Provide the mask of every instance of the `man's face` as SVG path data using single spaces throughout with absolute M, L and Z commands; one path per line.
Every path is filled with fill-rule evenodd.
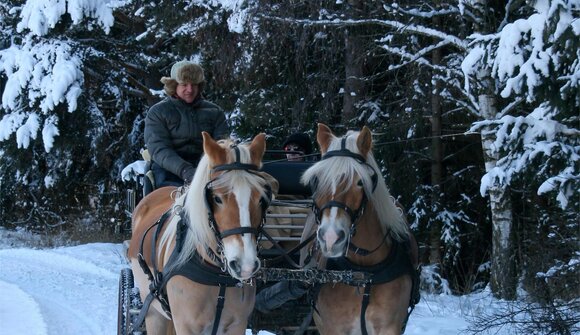
M 176 93 L 178 97 L 187 103 L 192 103 L 195 99 L 199 93 L 199 87 L 197 84 L 187 83 L 181 83 L 183 84 L 178 84 L 176 89 Z
M 304 150 L 297 145 L 295 144 L 289 144 L 284 147 L 284 150 L 288 152 L 286 155 L 288 161 L 302 161 L 305 159 L 301 156 L 304 155 Z

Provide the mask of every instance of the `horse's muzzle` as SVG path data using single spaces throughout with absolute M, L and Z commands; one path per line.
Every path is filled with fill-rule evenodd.
M 228 261 L 228 270 L 231 275 L 236 279 L 245 280 L 249 279 L 254 276 L 257 271 L 258 271 L 260 267 L 260 263 L 257 259 L 252 262 L 248 262 L 242 263 L 237 258 L 232 260 Z
M 346 232 L 343 230 L 336 230 L 332 228 L 326 229 L 321 226 L 318 231 L 317 238 L 320 248 L 320 249 L 325 257 L 331 258 L 343 256 L 346 248 Z

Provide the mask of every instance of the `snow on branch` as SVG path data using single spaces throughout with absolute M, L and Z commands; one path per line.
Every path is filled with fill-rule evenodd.
M 44 126 L 49 128 L 43 130 L 43 139 L 47 152 L 52 146 L 53 140 L 49 135 L 56 136 L 59 132 L 52 129 L 56 124 L 56 116 L 50 117 L 51 112 L 60 104 L 67 103 L 69 113 L 77 110 L 77 100 L 81 93 L 84 79 L 81 69 L 82 62 L 79 56 L 75 54 L 72 45 L 63 41 L 53 41 L 39 40 L 29 35 L 23 41 L 22 45 L 14 44 L 8 48 L 0 51 L 0 72 L 6 75 L 7 79 L 4 91 L 2 95 L 2 107 L 7 113 L 0 123 L 0 140 L 6 140 L 15 132 L 18 146 L 24 148 L 28 147 L 30 140 L 34 140 L 40 127 L 41 117 L 47 120 Z
M 431 45 L 418 51 L 415 53 L 410 53 L 401 48 L 392 47 L 385 44 L 380 44 L 381 48 L 393 54 L 397 55 L 406 60 L 406 61 L 400 64 L 394 65 L 390 65 L 388 70 L 391 71 L 396 70 L 405 66 L 412 63 L 418 63 L 422 65 L 426 66 L 443 73 L 450 71 L 454 72 L 457 76 L 462 76 L 462 73 L 448 67 L 438 65 L 434 65 L 428 60 L 423 56 L 427 55 L 436 49 L 441 48 L 450 43 L 446 39 L 445 41 L 441 41 L 435 45 Z M 385 41 L 379 40 L 378 43 L 382 43 Z
M 331 20 L 319 20 L 297 19 L 268 16 L 261 15 L 262 18 L 268 19 L 290 24 L 297 24 L 307 26 L 333 26 L 346 27 L 353 26 L 376 25 L 397 29 L 399 32 L 412 33 L 435 38 L 442 40 L 447 41 L 447 44 L 455 47 L 461 50 L 467 49 L 467 43 L 458 37 L 443 32 L 438 30 L 419 25 L 411 24 L 404 24 L 398 21 L 374 19 L 370 19 L 352 20 L 354 19 L 344 20 L 337 19 Z
M 106 0 L 28 0 L 24 5 L 20 14 L 21 20 L 17 27 L 17 31 L 21 32 L 26 29 L 30 30 L 33 35 L 40 36 L 45 35 L 60 22 L 63 15 L 69 14 L 74 24 L 79 24 L 86 18 L 94 19 L 101 28 L 108 34 L 114 22 L 113 9 L 124 5 L 131 1 Z
M 24 92 L 28 92 L 28 98 L 31 102 L 38 102 L 41 110 L 44 114 L 53 110 L 60 103 L 66 102 L 68 106 L 68 111 L 73 112 L 77 106 L 77 99 L 80 94 L 83 80 L 83 75 L 80 69 L 82 63 L 80 57 L 74 54 L 70 44 L 60 41 L 43 41 L 36 43 L 27 38 L 21 46 L 13 45 L 9 48 L 0 51 L 0 72 L 5 73 L 8 78 L 2 98 L 2 107 L 7 110 L 15 110 L 24 103 Z
M 412 8 L 408 9 L 401 7 L 396 3 L 391 4 L 393 5 L 386 4 L 382 6 L 388 13 L 399 12 L 408 15 L 416 17 L 425 18 L 432 18 L 438 16 L 446 16 L 454 14 L 457 15 L 461 14 L 459 8 L 453 7 L 446 4 L 440 4 L 443 6 L 447 5 L 447 7 L 443 8 L 435 8 L 427 4 L 423 4 L 431 9 L 427 11 L 420 9 Z
M 499 81 L 500 93 L 502 97 L 523 96 L 529 102 L 535 101 L 537 89 L 556 73 L 563 82 L 561 89 L 577 86 L 580 75 L 580 64 L 565 69 L 562 63 L 563 50 L 556 49 L 556 45 L 568 32 L 574 38 L 580 38 L 580 23 L 575 15 L 577 11 L 572 2 L 548 1 L 537 1 L 534 5 L 535 12 L 527 18 L 519 19 L 512 23 L 505 24 L 499 32 L 485 35 L 475 34 L 470 36 L 470 49 L 462 65 L 462 69 L 465 74 L 465 88 L 468 92 L 470 78 L 477 78 L 485 68 L 490 72 L 491 76 Z M 564 43 L 562 48 L 574 48 L 574 43 Z
M 196 6 L 205 9 L 209 11 L 217 8 L 230 14 L 227 18 L 228 31 L 240 34 L 244 32 L 246 26 L 250 19 L 251 5 L 253 5 L 252 1 L 240 0 L 192 0 L 189 6 Z M 219 19 L 217 15 L 212 17 L 204 17 L 203 20 L 207 25 L 208 20 L 214 20 Z
M 577 173 L 580 162 L 580 131 L 566 126 L 553 118 L 553 114 L 547 104 L 543 104 L 528 115 L 516 117 L 507 115 L 497 120 L 476 122 L 470 131 L 478 131 L 485 128 L 496 132 L 496 137 L 491 149 L 492 153 L 504 154 L 494 167 L 483 176 L 480 190 L 483 196 L 492 186 L 499 185 L 505 186 L 510 185 L 512 178 L 533 168 L 541 185 L 538 190 L 538 195 L 553 191 L 558 191 L 557 199 L 563 209 L 569 204 L 567 200 L 575 190 L 573 185 L 580 179 Z

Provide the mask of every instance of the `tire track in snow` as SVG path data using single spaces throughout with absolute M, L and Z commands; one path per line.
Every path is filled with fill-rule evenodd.
M 120 246 L 112 244 L 94 244 L 89 247 L 83 246 L 44 250 L 24 249 L 10 249 L 0 250 L 0 281 L 18 286 L 22 293 L 36 303 L 41 317 L 44 321 L 46 331 L 40 335 L 115 334 L 117 325 L 111 320 L 116 320 L 118 270 L 125 265 L 120 258 Z M 36 333 L 27 331 L 21 334 L 34 334 Z M 100 252 L 92 258 L 91 253 Z
M 0 292 L 5 293 L 0 295 L 0 324 L 3 328 L 7 328 L 16 334 L 22 334 L 47 335 L 47 326 L 40 310 L 38 303 L 32 297 L 17 286 L 0 280 Z M 26 315 L 28 321 L 26 324 L 19 322 L 21 315 Z M 11 294 L 5 294 L 9 292 Z

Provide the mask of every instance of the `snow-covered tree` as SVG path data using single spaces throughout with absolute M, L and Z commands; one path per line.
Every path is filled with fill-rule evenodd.
M 480 109 L 494 111 L 473 125 L 472 130 L 484 133 L 484 151 L 495 159 L 489 162 L 481 187 L 482 194 L 489 193 L 494 198 L 500 198 L 497 194 L 513 185 L 513 180 L 525 174 L 531 175 L 539 195 L 553 193 L 563 209 L 577 208 L 580 179 L 580 131 L 578 127 L 580 102 L 580 90 L 578 86 L 580 46 L 579 2 L 575 0 L 564 1 L 538 0 L 519 7 L 513 1 L 506 5 L 504 18 L 497 27 L 489 33 L 481 33 L 470 36 L 470 49 L 462 65 L 466 77 L 465 86 L 471 92 L 483 92 L 485 99 L 480 99 Z M 513 261 L 498 254 L 509 253 L 510 236 L 512 217 L 500 214 L 506 220 L 498 220 L 496 226 L 499 236 L 497 240 L 498 260 L 495 273 L 505 275 L 506 267 Z M 496 277 L 492 282 L 501 296 L 513 296 L 514 288 L 505 287 L 505 278 Z M 481 80 L 482 72 L 490 79 Z
M 35 221 L 41 221 L 45 213 L 51 213 L 49 223 L 62 224 L 67 213 L 76 212 L 79 216 L 80 209 L 115 203 L 115 197 L 103 198 L 103 194 L 109 194 L 114 181 L 102 179 L 116 174 L 118 167 L 117 158 L 108 155 L 121 155 L 124 129 L 119 132 L 120 123 L 126 122 L 123 111 L 131 110 L 124 85 L 114 82 L 120 78 L 127 81 L 115 54 L 108 55 L 109 51 L 105 46 L 108 42 L 119 41 L 119 29 L 114 27 L 114 13 L 131 1 L 102 0 L 4 1 L 0 8 L 0 39 L 3 47 L 0 51 L 0 74 L 3 82 L 0 111 L 1 176 L 3 188 L 11 193 L 3 209 L 4 219 L 9 222 L 19 222 L 24 225 L 35 226 Z

